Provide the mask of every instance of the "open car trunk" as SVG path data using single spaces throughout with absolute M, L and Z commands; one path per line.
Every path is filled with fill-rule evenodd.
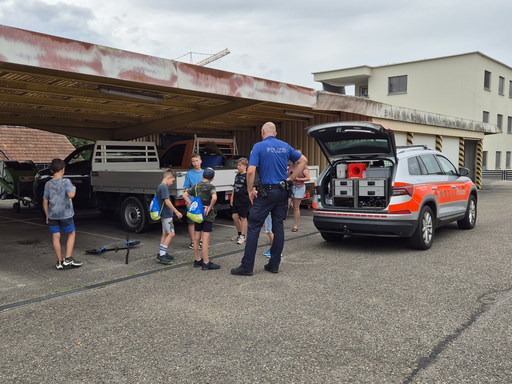
M 307 128 L 308 135 L 315 138 L 329 162 L 317 185 L 317 192 L 324 208 L 343 209 L 353 210 L 358 209 L 376 209 L 381 210 L 386 208 L 389 204 L 393 188 L 392 180 L 397 162 L 394 134 L 392 130 L 377 124 L 364 122 L 341 122 L 317 125 Z

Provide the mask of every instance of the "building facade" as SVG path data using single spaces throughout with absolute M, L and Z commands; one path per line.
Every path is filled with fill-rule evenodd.
M 324 84 L 324 89 L 344 94 L 344 86 L 355 86 L 355 96 L 396 106 L 491 124 L 497 126 L 502 133 L 486 135 L 483 144 L 483 154 L 482 163 L 483 169 L 494 170 L 511 169 L 512 135 L 512 68 L 479 52 L 375 67 L 365 66 L 314 73 L 314 79 Z M 431 145 L 431 142 L 422 142 L 418 136 L 413 143 Z

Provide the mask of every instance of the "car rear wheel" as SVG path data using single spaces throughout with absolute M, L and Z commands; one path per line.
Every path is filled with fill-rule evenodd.
M 434 220 L 434 216 L 432 211 L 430 207 L 424 206 L 421 211 L 416 230 L 413 235 L 409 240 L 411 247 L 416 249 L 427 250 L 432 246 L 434 238 L 435 231 Z
M 328 242 L 337 242 L 342 240 L 344 236 L 343 234 L 335 233 L 322 232 L 320 233 L 323 239 Z
M 470 196 L 468 202 L 467 210 L 466 212 L 466 216 L 462 219 L 458 221 L 457 222 L 459 228 L 464 229 L 473 229 L 476 223 L 477 213 L 477 207 L 476 200 L 474 196 Z

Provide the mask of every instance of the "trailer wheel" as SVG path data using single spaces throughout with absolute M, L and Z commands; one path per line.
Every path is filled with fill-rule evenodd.
M 128 196 L 123 202 L 121 207 L 120 216 L 123 226 L 126 231 L 134 233 L 139 233 L 147 231 L 149 227 L 149 214 L 148 210 L 147 203 L 135 196 Z
M 19 213 L 20 211 L 20 205 L 19 203 L 15 203 L 14 202 L 13 207 L 14 212 Z

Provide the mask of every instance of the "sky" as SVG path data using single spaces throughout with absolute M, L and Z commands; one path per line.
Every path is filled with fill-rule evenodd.
M 463 0 L 314 0 L 196 0 L 192 1 L 160 0 L 0 0 L 0 24 L 163 58 L 189 62 L 192 51 L 192 62 L 196 63 L 226 48 L 230 50 L 230 54 L 208 65 L 213 68 L 317 89 L 321 89 L 321 84 L 314 81 L 312 73 L 364 65 L 375 66 L 440 57 L 478 51 L 494 59 L 512 67 L 512 28 L 510 23 L 512 12 L 512 0 L 467 1 Z

